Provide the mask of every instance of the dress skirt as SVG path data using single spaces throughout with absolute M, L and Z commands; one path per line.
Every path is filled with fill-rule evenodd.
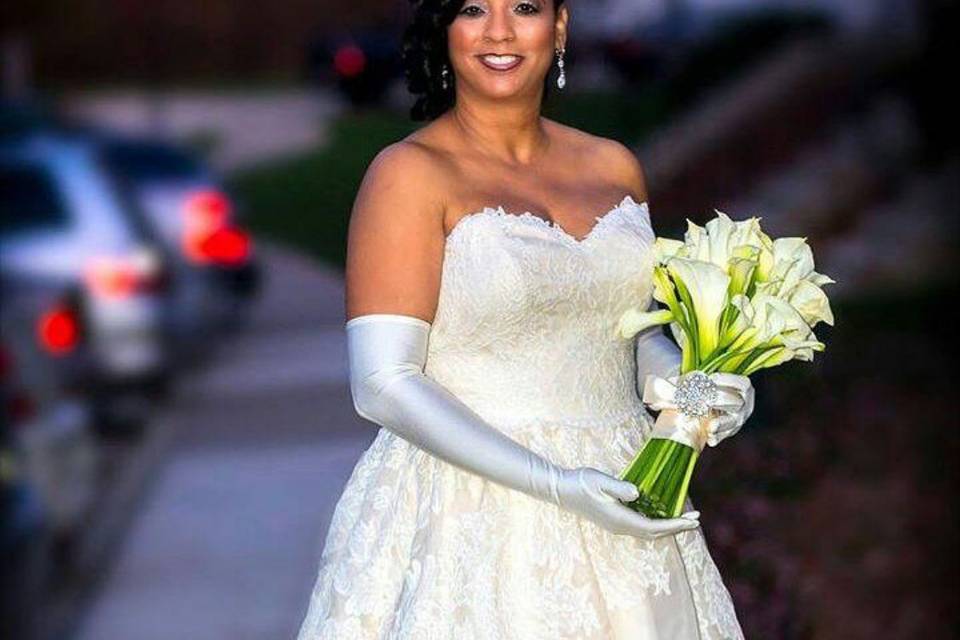
M 734 640 L 743 638 L 732 600 L 708 551 L 701 528 L 651 540 L 612 533 L 582 517 L 449 464 L 382 427 L 355 466 L 336 505 L 320 557 L 318 574 L 297 640 Z M 591 466 L 617 476 L 641 447 L 652 423 L 648 414 L 630 416 L 614 424 L 578 428 L 541 421 L 509 428 L 510 437 L 554 462 L 566 467 Z

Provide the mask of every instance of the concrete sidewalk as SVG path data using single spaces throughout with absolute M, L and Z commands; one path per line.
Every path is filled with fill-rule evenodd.
M 357 459 L 376 434 L 376 427 L 355 416 L 347 387 L 343 319 L 343 292 L 341 276 L 303 258 L 269 246 L 265 251 L 265 289 L 247 329 L 226 342 L 206 368 L 182 379 L 161 419 L 175 431 L 170 454 L 153 485 L 117 559 L 76 635 L 79 640 L 224 639 L 293 638 L 305 613 L 327 527 L 335 503 Z

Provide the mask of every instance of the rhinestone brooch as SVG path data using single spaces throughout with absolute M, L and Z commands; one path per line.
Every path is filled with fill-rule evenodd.
M 674 400 L 680 412 L 688 416 L 701 418 L 708 415 L 712 405 L 717 400 L 718 392 L 716 383 L 706 374 L 700 371 L 691 371 L 679 379 L 674 396 Z

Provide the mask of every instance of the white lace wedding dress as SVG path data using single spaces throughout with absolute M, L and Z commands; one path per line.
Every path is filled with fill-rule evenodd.
M 689 640 L 743 639 L 734 607 L 699 528 L 651 541 L 612 533 L 579 516 L 455 467 L 382 428 L 358 461 L 335 508 L 299 640 Z M 652 296 L 653 234 L 647 205 L 627 196 L 580 239 L 539 216 L 487 207 L 460 220 L 447 239 L 438 306 L 431 329 L 425 371 L 501 431 L 555 463 L 568 467 L 591 466 L 617 476 L 641 447 L 653 423 L 637 394 L 634 342 L 614 335 L 619 315 L 631 305 L 647 306 Z

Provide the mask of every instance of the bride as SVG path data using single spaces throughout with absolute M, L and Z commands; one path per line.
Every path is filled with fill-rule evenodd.
M 658 326 L 628 341 L 615 334 L 618 317 L 630 306 L 652 304 L 653 232 L 641 165 L 624 145 L 546 119 L 539 114 L 555 54 L 561 89 L 569 13 L 562 0 L 419 0 L 403 45 L 409 89 L 419 96 L 412 116 L 430 123 L 381 151 L 369 166 L 356 197 L 348 237 L 346 330 L 352 399 L 358 415 L 382 427 L 353 470 L 335 508 L 299 639 L 599 640 L 736 639 L 743 635 L 729 594 L 710 555 L 689 497 L 681 518 L 650 519 L 621 504 L 637 497 L 637 488 L 617 477 L 644 443 L 653 423 L 639 397 L 646 374 L 669 376 L 679 373 L 679 351 Z M 752 409 L 751 403 L 732 422 L 711 426 L 714 443 L 736 433 Z

